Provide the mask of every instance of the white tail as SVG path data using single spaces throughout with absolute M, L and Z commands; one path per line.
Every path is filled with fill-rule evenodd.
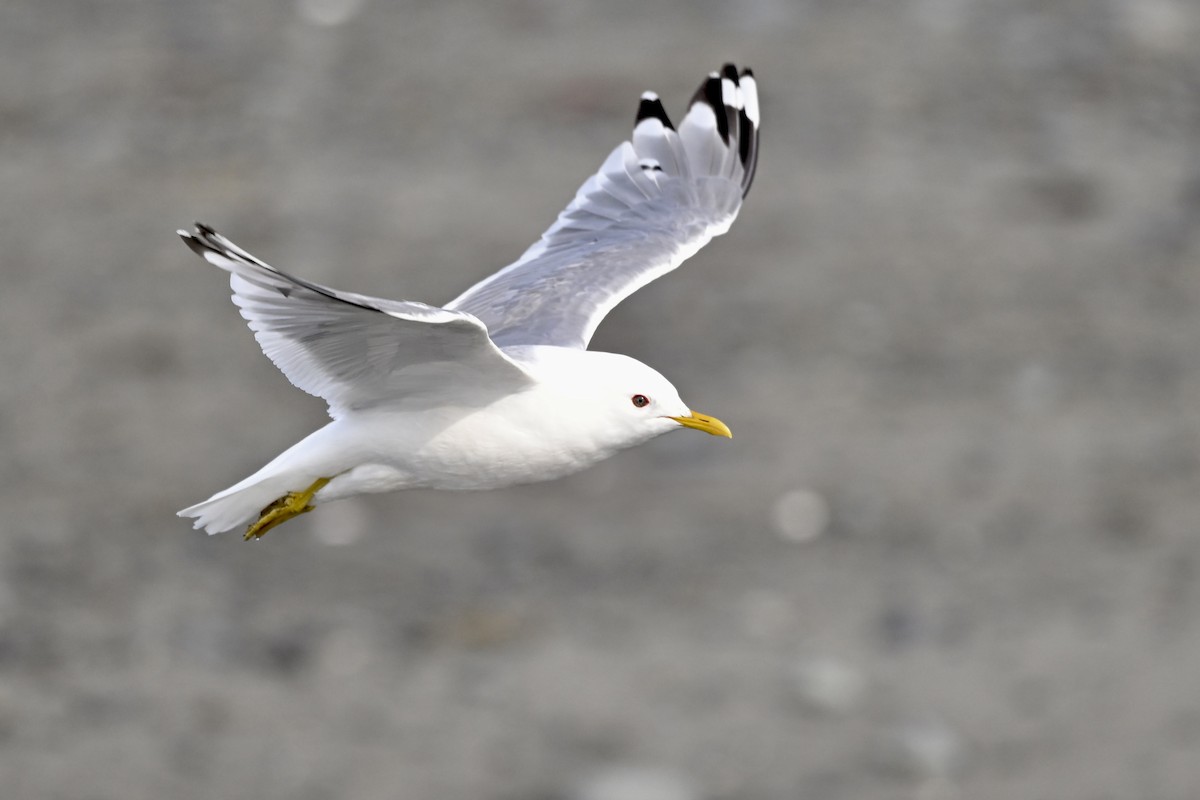
M 210 535 L 226 531 L 246 525 L 258 519 L 262 509 L 280 497 L 296 489 L 295 480 L 280 476 L 259 478 L 261 471 L 241 482 L 218 493 L 206 500 L 177 512 L 177 516 L 195 519 L 193 528 L 206 530 Z
M 194 527 L 215 534 L 257 521 L 263 508 L 291 492 L 301 492 L 321 477 L 331 477 L 352 465 L 357 453 L 353 448 L 346 450 L 337 423 L 333 422 L 309 435 L 250 476 L 204 501 L 177 512 L 178 516 L 195 519 Z M 330 446 L 340 446 L 339 456 L 350 459 L 345 463 L 330 457 Z

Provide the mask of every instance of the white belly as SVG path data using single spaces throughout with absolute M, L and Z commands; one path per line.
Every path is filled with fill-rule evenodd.
M 462 490 L 482 490 L 559 478 L 585 468 L 615 453 L 621 446 L 605 440 L 602 426 L 589 426 L 586 419 L 555 419 L 543 414 L 516 413 L 537 398 L 517 396 L 483 409 L 405 413 L 376 411 L 345 417 L 324 428 L 332 437 L 353 438 L 356 442 L 354 464 L 338 474 L 315 498 L 323 503 L 361 493 L 383 492 L 409 488 L 428 488 Z

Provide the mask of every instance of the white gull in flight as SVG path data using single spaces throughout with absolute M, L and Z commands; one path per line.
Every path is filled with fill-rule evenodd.
M 653 92 L 642 95 L 631 140 L 618 145 L 546 232 L 517 261 L 475 285 L 442 308 L 339 291 L 292 276 L 266 264 L 204 224 L 179 233 L 191 250 L 231 274 L 232 297 L 265 353 L 296 387 L 326 400 L 332 421 L 291 447 L 248 478 L 179 513 L 212 534 L 250 523 L 244 537 L 250 540 L 319 504 L 360 494 L 410 488 L 489 489 L 562 477 L 664 433 L 687 427 L 727 438 L 731 431 L 719 420 L 690 410 L 666 377 L 630 357 L 586 350 L 597 325 L 614 306 L 642 286 L 672 270 L 733 223 L 754 175 L 758 144 L 759 112 L 754 76 L 729 64 L 703 81 L 677 129 Z

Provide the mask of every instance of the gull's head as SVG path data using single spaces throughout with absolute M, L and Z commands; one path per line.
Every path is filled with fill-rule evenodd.
M 733 438 L 730 429 L 718 419 L 692 410 L 680 397 L 675 387 L 657 371 L 632 358 L 622 355 L 590 351 L 564 351 L 573 363 L 552 365 L 559 379 L 566 379 L 574 396 L 579 397 L 577 411 L 588 416 L 596 427 L 604 431 L 604 436 L 619 447 L 633 445 L 681 428 L 703 431 L 712 435 Z

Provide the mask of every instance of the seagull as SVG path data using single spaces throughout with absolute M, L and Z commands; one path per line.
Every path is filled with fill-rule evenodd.
M 249 541 L 320 504 L 362 494 L 413 488 L 484 490 L 563 477 L 667 432 L 688 428 L 727 438 L 733 434 L 721 420 L 691 410 L 663 375 L 629 356 L 586 349 L 600 321 L 625 297 L 675 268 L 733 223 L 754 176 L 758 151 L 759 107 L 753 72 L 728 64 L 702 81 L 677 129 L 652 91 L 642 94 L 631 139 L 617 146 L 545 233 L 516 261 L 468 289 L 444 307 L 378 298 L 333 289 L 275 269 L 203 223 L 177 233 L 204 260 L 230 273 L 232 297 L 266 355 L 297 388 L 326 400 L 330 421 L 242 481 L 178 513 L 212 535 L 248 524 L 244 538 Z

